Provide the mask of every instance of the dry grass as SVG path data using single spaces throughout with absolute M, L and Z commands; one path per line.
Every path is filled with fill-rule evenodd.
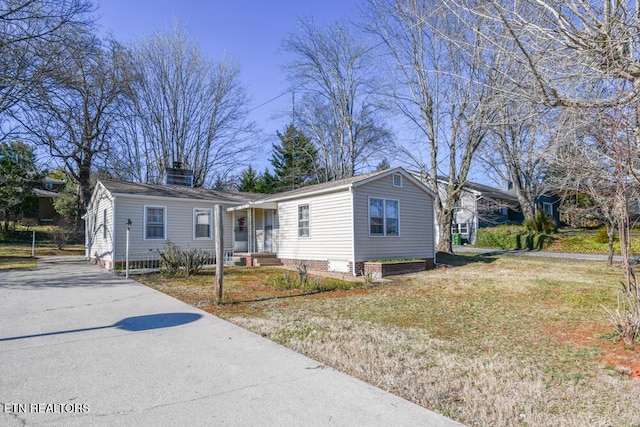
M 60 250 L 52 243 L 46 243 L 38 242 L 35 249 L 35 258 L 31 257 L 32 248 L 30 243 L 0 243 L 0 270 L 19 268 L 36 268 L 36 259 L 40 256 L 55 256 L 80 255 L 84 255 L 84 245 L 70 245 Z
M 269 267 L 234 267 L 225 269 L 223 284 L 223 306 L 216 306 L 214 298 L 214 286 L 215 274 L 214 270 L 205 270 L 187 278 L 180 276 L 164 276 L 160 274 L 152 274 L 138 277 L 137 280 L 144 284 L 195 306 L 211 312 L 223 311 L 227 312 L 237 305 L 246 310 L 246 304 L 262 301 L 304 296 L 328 290 L 339 289 L 349 289 L 360 286 L 359 282 L 347 282 L 336 279 L 323 278 L 310 275 L 309 284 L 305 287 L 295 286 L 296 273 L 279 268 Z M 282 280 L 284 276 L 292 278 L 286 281 Z
M 640 379 L 630 376 L 640 372 L 640 355 L 637 348 L 628 348 L 611 340 L 611 329 L 602 306 L 615 306 L 620 273 L 599 263 L 533 258 L 460 256 L 446 260 L 453 268 L 396 277 L 393 282 L 368 288 L 225 306 L 209 310 L 238 324 L 382 388 L 469 425 L 533 425 L 537 426 L 640 425 Z

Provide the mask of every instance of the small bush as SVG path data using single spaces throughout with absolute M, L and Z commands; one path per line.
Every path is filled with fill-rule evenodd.
M 604 244 L 608 244 L 609 240 L 609 237 L 608 232 L 606 227 L 601 227 L 595 234 L 594 239 L 597 243 Z
M 525 222 L 525 226 L 528 231 L 532 233 L 536 233 L 549 234 L 555 233 L 557 229 L 555 222 L 551 216 L 547 215 L 540 211 L 538 211 L 533 219 Z
M 58 226 L 53 230 L 52 234 L 52 238 L 58 249 L 61 250 L 70 243 L 79 239 L 79 235 L 81 233 L 77 224 L 73 219 L 65 218 L 60 221 Z
M 308 266 L 306 263 L 302 262 L 296 266 L 296 270 L 298 274 L 299 281 L 301 285 L 303 288 L 307 286 L 308 280 Z
M 180 247 L 168 240 L 164 245 L 162 250 L 158 250 L 160 257 L 160 270 L 162 274 L 167 275 L 176 275 L 179 271 L 182 264 L 182 251 Z
M 168 240 L 162 250 L 158 250 L 160 257 L 160 269 L 162 274 L 169 275 L 176 275 L 181 271 L 187 276 L 198 273 L 209 260 L 209 256 L 205 250 L 189 248 L 184 249 Z

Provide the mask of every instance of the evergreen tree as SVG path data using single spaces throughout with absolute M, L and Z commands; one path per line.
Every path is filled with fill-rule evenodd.
M 260 180 L 252 166 L 250 165 L 242 174 L 240 183 L 238 187 L 238 191 L 243 192 L 256 192 L 257 187 Z
M 276 180 L 275 176 L 271 174 L 266 167 L 264 172 L 259 178 L 258 183 L 256 187 L 256 193 L 271 193 L 275 192 L 276 188 Z
M 312 184 L 317 182 L 317 149 L 308 137 L 296 128 L 294 124 L 289 124 L 284 133 L 276 132 L 280 140 L 280 145 L 274 145 L 271 163 L 274 169 L 276 183 L 278 191 L 286 191 Z
M 389 161 L 385 158 L 380 161 L 376 168 L 376 171 L 381 171 L 386 170 L 391 168 Z

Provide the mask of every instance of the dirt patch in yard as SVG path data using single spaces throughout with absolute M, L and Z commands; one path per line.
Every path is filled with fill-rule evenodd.
M 545 332 L 550 334 L 555 337 L 559 345 L 565 345 L 569 344 L 579 347 L 597 347 L 602 354 L 596 359 L 605 364 L 606 368 L 613 369 L 622 375 L 632 377 L 640 380 L 640 353 L 638 344 L 632 347 L 626 345 L 621 340 L 611 336 L 611 324 L 604 323 L 594 323 L 582 325 L 574 328 L 565 328 L 551 327 L 547 328 Z

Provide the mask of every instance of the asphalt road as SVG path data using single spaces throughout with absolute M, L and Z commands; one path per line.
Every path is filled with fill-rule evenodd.
M 78 258 L 48 258 L 40 260 L 36 270 L 11 270 L 0 273 L 0 426 L 54 425 L 59 426 L 175 426 L 179 425 L 200 426 L 225 425 L 236 426 L 445 426 L 460 425 L 444 417 L 372 386 L 140 284 L 111 274 Z
M 557 258 L 582 260 L 607 261 L 607 255 L 597 254 L 584 254 L 560 252 L 540 251 L 512 250 L 491 249 L 487 248 L 481 248 L 466 246 L 453 246 L 454 253 L 473 253 L 489 255 L 500 255 L 523 256 L 538 257 Z M 621 256 L 614 256 L 613 260 L 617 262 L 621 261 Z

